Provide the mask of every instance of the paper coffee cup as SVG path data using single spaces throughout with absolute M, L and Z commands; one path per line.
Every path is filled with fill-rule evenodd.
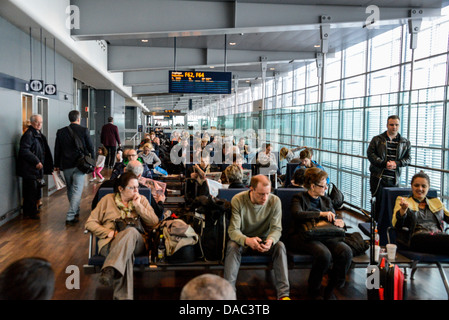
M 396 256 L 397 246 L 394 244 L 388 244 L 386 245 L 387 253 L 388 260 L 395 260 Z

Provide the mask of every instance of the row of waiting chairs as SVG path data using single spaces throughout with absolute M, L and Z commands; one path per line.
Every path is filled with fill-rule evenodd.
M 283 213 L 282 220 L 283 233 L 287 234 L 288 227 L 291 223 L 290 205 L 293 196 L 304 189 L 278 188 L 274 192 L 281 200 Z M 88 264 L 84 266 L 85 273 L 89 273 L 98 272 L 103 264 L 105 258 L 98 253 L 96 240 L 94 236 L 90 233 L 89 249 Z M 262 265 L 269 266 L 271 263 L 271 257 L 259 255 L 242 256 L 242 265 Z M 288 253 L 289 260 L 291 267 L 306 264 L 312 264 L 312 256 L 305 254 Z M 243 191 L 248 191 L 248 188 L 244 188 L 240 189 L 219 189 L 218 198 L 230 201 L 234 195 Z M 150 263 L 148 256 L 140 256 L 135 259 L 134 266 L 148 266 Z M 112 192 L 112 188 L 101 188 L 99 191 L 99 200 L 105 195 Z M 140 193 L 145 196 L 150 200 L 151 192 L 148 190 L 141 189 Z

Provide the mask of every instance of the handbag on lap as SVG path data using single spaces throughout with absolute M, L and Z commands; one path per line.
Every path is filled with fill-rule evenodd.
M 301 227 L 301 232 L 305 240 L 313 241 L 311 240 L 323 241 L 337 238 L 338 239 L 344 239 L 345 235 L 345 229 L 338 227 L 331 223 L 327 221 L 323 220 L 317 222 L 314 220 L 304 222 Z

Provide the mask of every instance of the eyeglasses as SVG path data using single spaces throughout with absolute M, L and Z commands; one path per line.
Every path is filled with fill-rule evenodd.
M 323 185 L 315 184 L 317 186 L 324 189 L 324 188 L 328 188 L 330 186 L 327 184 Z
M 131 187 L 133 186 L 126 186 L 126 189 L 133 191 L 131 190 L 139 190 L 139 187 L 137 186 Z
M 129 158 L 131 156 L 137 156 L 137 154 L 128 154 Z

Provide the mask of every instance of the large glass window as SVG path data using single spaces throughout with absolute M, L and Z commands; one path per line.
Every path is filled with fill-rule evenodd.
M 325 93 L 321 94 L 321 80 L 318 75 L 316 62 L 309 61 L 297 64 L 293 70 L 276 74 L 275 78 L 267 79 L 265 86 L 265 103 L 263 112 L 253 112 L 253 102 L 262 97 L 261 83 L 253 84 L 252 89 L 240 88 L 237 94 L 227 98 L 229 103 L 218 105 L 226 111 L 218 111 L 218 122 L 228 128 L 259 129 L 259 125 L 266 129 L 279 130 L 279 135 L 270 135 L 276 152 L 282 147 L 308 146 L 314 149 L 314 157 L 327 171 L 331 180 L 344 192 L 347 202 L 370 211 L 369 164 L 365 153 L 372 138 L 386 130 L 387 117 L 396 113 L 401 119 L 400 134 L 410 140 L 412 147 L 412 163 L 404 169 L 400 182 L 401 186 L 409 186 L 411 177 L 420 170 L 424 170 L 431 177 L 431 187 L 437 189 L 445 204 L 449 207 L 449 162 L 448 59 L 449 19 L 445 17 L 438 20 L 424 21 L 418 37 L 418 47 L 413 52 L 410 48 L 410 36 L 407 25 L 398 26 L 370 38 L 367 30 L 367 40 L 356 44 L 329 56 L 326 62 Z M 210 114 L 205 109 L 200 114 Z M 242 119 L 242 123 L 235 120 Z

